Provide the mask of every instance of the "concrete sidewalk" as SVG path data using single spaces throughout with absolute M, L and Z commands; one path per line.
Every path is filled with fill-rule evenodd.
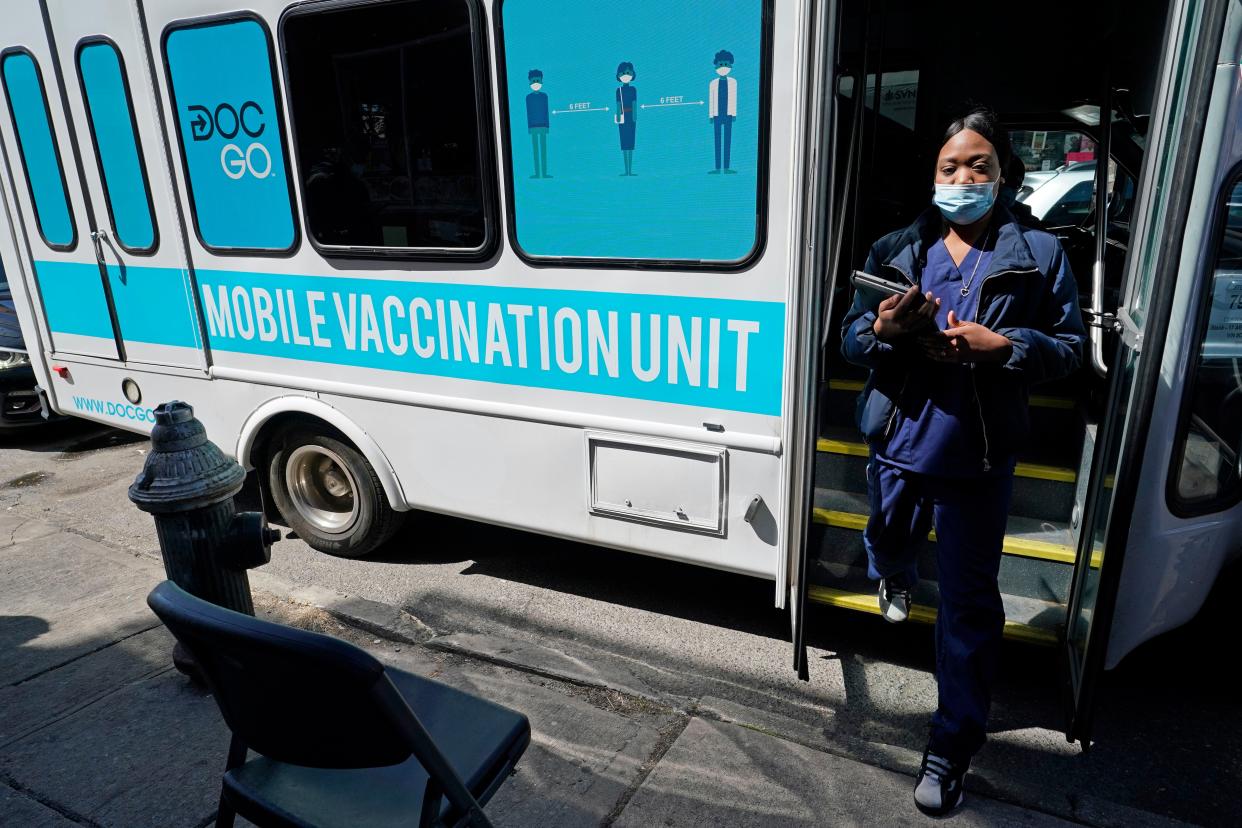
M 909 776 L 828 752 L 820 730 L 710 698 L 682 702 L 613 688 L 570 664 L 554 664 L 555 654 L 509 658 L 498 641 L 441 636 L 402 611 L 320 590 L 295 590 L 259 570 L 253 577 L 259 614 L 290 624 L 327 632 L 362 645 L 389 663 L 463 688 L 527 713 L 535 730 L 532 746 L 486 810 L 498 825 L 740 826 L 904 823 L 922 819 L 911 804 Z M 11 511 L 0 513 L 0 826 L 203 826 L 213 821 L 228 736 L 213 700 L 170 667 L 171 639 L 144 604 L 147 591 L 164 576 L 158 560 L 122 550 Z M 960 825 L 1065 825 L 1061 820 L 975 795 L 953 823 Z

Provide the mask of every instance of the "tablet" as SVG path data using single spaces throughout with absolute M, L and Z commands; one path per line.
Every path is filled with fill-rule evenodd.
M 908 283 L 893 281 L 858 270 L 852 272 L 851 280 L 856 288 L 866 290 L 880 295 L 885 298 L 892 296 L 902 296 L 913 286 Z

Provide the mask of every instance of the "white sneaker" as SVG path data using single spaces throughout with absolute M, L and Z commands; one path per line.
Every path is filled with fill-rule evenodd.
M 924 753 L 921 769 L 916 780 L 914 795 L 916 807 L 924 814 L 935 817 L 945 816 L 964 803 L 964 778 L 968 766 L 955 764 L 943 757 L 933 754 L 929 750 Z
M 890 586 L 887 579 L 881 579 L 878 596 L 881 613 L 885 619 L 891 623 L 899 623 L 908 620 L 911 603 L 911 591 Z

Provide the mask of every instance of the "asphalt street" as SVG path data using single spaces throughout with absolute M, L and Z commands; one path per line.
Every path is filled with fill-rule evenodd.
M 281 541 L 255 583 L 266 577 L 398 607 L 441 636 L 445 646 L 507 666 L 586 685 L 611 688 L 680 710 L 699 710 L 833 754 L 907 773 L 917 766 L 935 699 L 931 628 L 917 625 L 892 626 L 870 616 L 816 606 L 810 615 L 811 681 L 802 683 L 792 674 L 787 613 L 774 608 L 772 583 L 441 516 L 416 515 L 382 553 L 363 561 L 322 556 L 296 540 Z M 1165 824 L 1168 818 L 1213 826 L 1236 823 L 1235 796 L 1242 778 L 1242 719 L 1229 661 L 1235 613 L 1228 601 L 1242 578 L 1235 567 L 1193 623 L 1140 649 L 1105 678 L 1093 747 L 1087 753 L 1064 739 L 1064 657 L 1060 651 L 1007 642 L 994 707 L 991 738 L 974 767 L 975 789 L 998 799 L 1093 825 Z M 0 510 L 30 516 L 114 548 L 159 556 L 150 517 L 131 506 L 125 493 L 145 458 L 146 439 L 75 422 L 39 431 L 0 435 Z

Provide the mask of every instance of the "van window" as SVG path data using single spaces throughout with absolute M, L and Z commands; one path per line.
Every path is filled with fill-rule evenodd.
M 710 5 L 639 0 L 620 5 L 573 0 L 503 0 L 501 14 L 511 217 L 515 245 L 529 258 L 611 263 L 675 263 L 679 266 L 737 266 L 761 247 L 763 198 L 766 189 L 767 55 L 765 21 L 771 12 L 764 0 L 718 0 Z
M 282 47 L 285 53 L 293 131 L 309 236 L 317 246 L 348 252 L 378 251 L 413 257 L 478 253 L 489 243 L 490 182 L 485 174 L 490 106 L 481 106 L 480 47 L 470 5 L 466 0 L 408 0 L 375 5 L 332 8 L 288 15 L 282 24 Z
M 292 192 L 274 83 L 271 43 L 265 26 L 254 17 L 187 23 L 165 31 L 163 49 L 196 232 L 204 247 L 219 253 L 287 253 L 297 245 L 297 230 L 292 213 Z
M 76 227 L 71 216 L 61 160 L 55 136 L 52 130 L 42 77 L 34 58 L 26 51 L 9 51 L 0 63 L 7 99 L 17 138 L 17 149 L 24 168 L 40 234 L 47 245 L 55 249 L 70 250 L 76 245 Z
M 113 44 L 103 41 L 93 41 L 80 44 L 77 55 L 77 67 L 84 95 L 91 137 L 100 171 L 107 206 L 115 237 L 122 247 L 132 253 L 150 253 L 156 249 L 156 228 L 150 196 L 147 174 L 139 146 L 129 87 L 121 57 Z
M 1222 234 L 1202 324 L 1199 355 L 1186 384 L 1187 394 L 1178 441 L 1175 485 L 1171 493 L 1182 512 L 1203 513 L 1226 507 L 1242 494 L 1238 456 L 1242 450 L 1242 184 L 1236 177 L 1229 187 Z

